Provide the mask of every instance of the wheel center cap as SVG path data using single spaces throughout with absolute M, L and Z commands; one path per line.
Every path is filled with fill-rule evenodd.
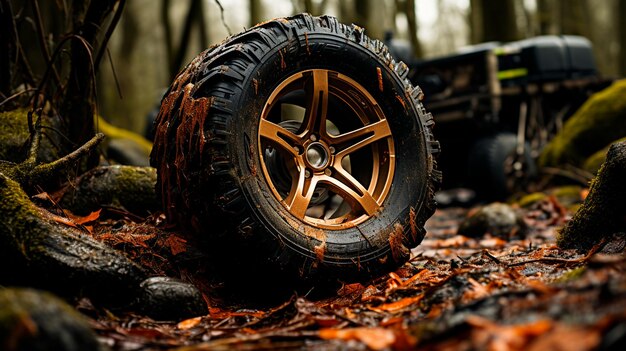
M 308 145 L 306 149 L 306 154 L 305 152 L 307 163 L 312 167 L 319 170 L 324 168 L 328 165 L 330 157 L 329 158 L 329 153 L 324 145 L 318 142 L 315 142 Z

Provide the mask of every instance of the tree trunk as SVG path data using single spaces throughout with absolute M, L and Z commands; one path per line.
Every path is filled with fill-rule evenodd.
M 416 15 L 416 7 L 415 0 L 404 0 L 403 5 L 402 11 L 405 15 L 407 20 L 408 26 L 409 37 L 414 56 L 417 58 L 423 57 L 423 50 L 418 35 L 418 25 Z
M 514 0 L 503 0 L 486 2 L 481 0 L 471 0 L 471 14 L 472 42 L 476 43 L 490 41 L 511 41 L 520 39 L 519 30 L 517 24 L 516 8 Z
M 622 76 L 626 76 L 626 1 L 620 0 L 618 2 L 618 6 L 617 17 L 616 21 L 618 24 L 619 45 L 620 51 L 619 58 L 619 71 Z
M 61 114 L 67 126 L 69 140 L 73 145 L 66 145 L 66 151 L 72 150 L 88 141 L 95 135 L 94 122 L 95 70 L 93 66 L 94 48 L 98 48 L 97 42 L 100 29 L 103 25 L 105 19 L 113 10 L 117 0 L 101 0 L 93 1 L 84 0 L 72 2 L 72 33 L 80 36 L 82 40 L 76 39 L 72 40 L 70 51 L 71 67 L 65 94 L 61 108 Z M 98 155 L 94 154 L 89 163 L 92 165 L 96 165 Z
M 256 25 L 257 24 L 262 22 L 264 18 L 264 13 L 261 0 L 249 0 L 249 9 L 250 17 L 249 26 L 252 27 Z
M 554 0 L 537 0 L 537 14 L 536 14 L 539 30 L 540 35 L 550 35 L 558 33 L 556 26 L 555 17 L 556 17 L 555 4 Z
M 0 102 L 11 95 L 12 90 L 11 86 L 12 78 L 12 73 L 13 67 L 12 62 L 15 55 L 15 29 L 13 25 L 13 15 L 10 1 L 6 0 L 0 0 L 0 39 L 0 62 Z
M 560 23 L 560 34 L 582 35 L 589 38 L 591 33 L 590 20 L 588 12 L 588 5 L 586 0 L 571 0 L 567 1 L 559 1 Z
M 597 176 L 592 182 L 589 194 L 584 203 L 571 220 L 560 232 L 557 238 L 557 245 L 562 248 L 574 248 L 580 250 L 588 250 L 603 239 L 617 233 L 626 233 L 626 227 L 626 186 L 626 142 L 617 142 L 610 147 L 605 162 L 600 169 Z

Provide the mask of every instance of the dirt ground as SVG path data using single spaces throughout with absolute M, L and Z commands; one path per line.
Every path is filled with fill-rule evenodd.
M 208 315 L 181 321 L 159 322 L 137 315 L 118 313 L 95 307 L 86 298 L 77 302 L 76 308 L 88 316 L 102 343 L 115 350 L 172 349 L 184 350 L 257 349 L 344 349 L 403 350 L 416 348 L 430 350 L 567 350 L 619 349 L 626 343 L 626 257 L 623 252 L 625 240 L 617 236 L 584 253 L 558 249 L 555 244 L 556 229 L 572 215 L 553 198 L 548 198 L 524 210 L 524 219 L 531 229 L 525 236 L 507 240 L 487 235 L 477 238 L 470 238 L 456 234 L 456 229 L 469 210 L 457 208 L 439 209 L 427 224 L 428 233 L 423 243 L 412 251 L 412 259 L 393 273 L 362 283 L 345 284 L 334 293 L 313 298 L 307 294 L 286 295 L 270 303 L 242 304 L 220 292 L 220 282 L 206 279 L 206 272 L 174 267 L 201 255 L 185 239 L 163 227 L 162 217 L 154 217 L 141 225 L 127 219 L 97 220 L 86 227 L 97 239 L 105 241 L 161 274 L 169 274 L 193 282 L 200 287 L 210 307 Z

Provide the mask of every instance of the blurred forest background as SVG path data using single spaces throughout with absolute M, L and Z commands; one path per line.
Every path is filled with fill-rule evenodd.
M 451 53 L 464 46 L 487 41 L 510 41 L 545 34 L 573 34 L 585 36 L 592 41 L 599 70 L 604 76 L 617 77 L 626 75 L 626 14 L 626 1 L 614 0 L 129 0 L 119 2 L 117 6 L 124 6 L 121 17 L 110 16 L 106 21 L 120 20 L 111 36 L 106 55 L 99 63 L 97 81 L 97 112 L 113 124 L 141 133 L 146 126 L 146 117 L 154 108 L 178 71 L 197 54 L 211 45 L 218 44 L 230 34 L 234 34 L 268 19 L 306 12 L 316 15 L 327 14 L 335 16 L 345 23 L 354 23 L 365 28 L 369 36 L 382 40 L 391 32 L 394 39 L 406 42 L 417 58 L 426 58 Z M 61 33 L 65 19 L 58 16 L 60 6 L 67 6 L 64 1 L 31 1 L 13 2 L 14 12 L 31 13 L 38 2 L 45 33 Z M 42 75 L 45 67 L 35 24 L 25 21 L 17 25 L 25 51 L 29 57 L 35 75 Z M 57 43 L 58 39 L 49 34 L 48 38 L 51 43 Z

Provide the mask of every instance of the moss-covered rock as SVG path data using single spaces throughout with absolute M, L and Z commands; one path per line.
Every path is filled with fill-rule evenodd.
M 155 191 L 156 177 L 155 168 L 114 165 L 95 168 L 80 177 L 68 187 L 60 201 L 61 206 L 68 209 L 77 214 L 83 215 L 106 206 L 123 208 L 135 214 L 145 215 L 160 208 L 160 203 L 157 199 Z
M 15 163 L 21 162 L 26 158 L 29 146 L 27 142 L 30 136 L 28 125 L 28 109 L 17 109 L 12 111 L 0 112 L 0 160 L 3 160 Z M 52 144 L 58 144 L 58 136 L 53 132 L 49 132 L 45 127 L 44 135 L 42 139 L 38 154 L 38 159 L 42 162 L 50 162 L 58 158 L 59 154 L 57 148 Z M 56 127 L 51 118 L 42 117 L 42 126 L 47 127 Z
M 95 333 L 90 329 L 85 319 L 68 305 L 61 300 L 48 293 L 29 289 L 4 288 L 0 290 L 0 349 L 15 351 L 43 351 L 52 350 L 65 351 L 104 350 L 98 343 Z
M 517 236 L 524 236 L 528 229 L 520 213 L 510 206 L 502 203 L 493 203 L 480 208 L 473 213 L 461 223 L 458 229 L 458 233 L 470 237 L 479 237 L 488 234 L 499 237 L 507 238 Z
M 566 164 L 581 165 L 586 159 L 597 151 L 605 147 L 614 141 L 626 136 L 626 88 L 626 80 L 620 80 L 615 82 L 609 87 L 591 96 L 565 124 L 563 129 L 543 150 L 539 160 L 540 166 L 556 166 Z
M 605 160 L 610 145 L 596 152 L 589 157 L 585 160 L 582 166 L 583 169 L 595 175 L 600 168 L 602 164 Z M 622 138 L 614 142 L 622 142 L 626 141 L 626 138 Z M 626 121 L 623 122 L 626 123 Z

